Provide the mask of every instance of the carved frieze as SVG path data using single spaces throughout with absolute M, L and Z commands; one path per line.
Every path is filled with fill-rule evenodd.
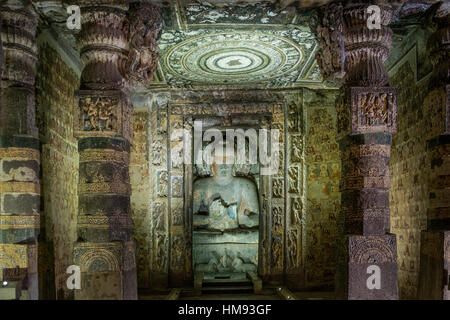
M 182 198 L 183 196 L 183 177 L 179 176 L 172 176 L 171 179 L 171 196 L 175 198 Z
M 272 206 L 272 229 L 277 231 L 281 231 L 283 226 L 283 210 L 282 208 L 278 206 L 274 206 L 273 208 Z
M 132 107 L 126 96 L 119 91 L 101 91 L 81 90 L 77 92 L 78 104 L 78 108 L 75 108 L 75 123 L 74 133 L 77 137 L 114 136 L 121 136 L 130 141 L 132 137 Z
M 158 187 L 158 196 L 161 197 L 167 197 L 168 195 L 168 174 L 166 170 L 160 170 L 162 171 L 158 171 L 157 175 Z
M 351 87 L 351 111 L 347 109 L 345 105 L 339 106 L 339 112 L 351 112 L 351 134 L 376 132 L 396 133 L 397 129 L 397 89 L 390 87 L 377 88 L 363 87 Z M 341 115 L 341 119 L 345 119 L 345 116 Z M 339 124 L 344 126 L 344 121 Z
M 172 227 L 173 226 L 183 226 L 184 222 L 184 218 L 183 203 L 181 202 L 177 202 L 176 204 L 172 203 L 171 210 Z
M 296 102 L 297 101 L 290 101 L 287 106 L 288 118 L 287 122 L 288 128 L 288 132 L 297 132 L 301 131 L 301 120 L 300 111 L 301 111 Z
M 303 137 L 300 135 L 291 135 L 290 138 L 290 161 L 294 163 L 303 161 L 302 160 L 303 141 Z
M 166 229 L 165 224 L 165 207 L 164 203 L 160 202 L 154 202 L 152 207 L 152 211 L 153 229 L 162 231 Z

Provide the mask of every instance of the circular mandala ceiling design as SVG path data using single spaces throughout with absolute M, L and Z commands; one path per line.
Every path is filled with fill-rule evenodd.
M 164 56 L 164 62 L 170 72 L 178 77 L 192 82 L 218 84 L 228 84 L 259 83 L 282 77 L 297 70 L 301 64 L 305 55 L 301 47 L 292 41 L 280 36 L 266 33 L 238 31 L 240 32 L 206 34 L 190 38 L 175 45 Z

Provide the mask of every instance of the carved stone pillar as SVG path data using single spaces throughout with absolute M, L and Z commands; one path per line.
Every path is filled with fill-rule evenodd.
M 75 292 L 75 299 L 137 299 L 135 243 L 132 237 L 132 223 L 130 213 L 130 181 L 129 177 L 130 145 L 132 141 L 132 106 L 129 100 L 127 86 L 141 84 L 151 78 L 157 61 L 157 37 L 160 31 L 159 13 L 155 6 L 143 4 L 128 5 L 126 1 L 105 1 L 92 7 L 91 1 L 77 1 L 81 6 L 82 26 L 78 39 L 81 57 L 84 63 L 81 79 L 80 89 L 77 93 L 78 105 L 76 112 L 75 132 L 79 140 L 80 165 L 78 193 L 79 194 L 78 241 L 75 246 L 74 260 L 76 265 L 80 266 L 82 274 L 81 290 Z
M 389 86 L 389 78 L 383 64 L 389 54 L 389 48 L 392 41 L 392 31 L 387 27 L 393 16 L 393 9 L 388 5 L 379 5 L 381 16 L 381 25 L 379 29 L 369 29 L 367 23 L 369 17 L 368 4 L 360 4 L 355 1 L 348 1 L 344 3 L 331 4 L 319 12 L 319 23 L 315 28 L 323 54 L 318 54 L 319 64 L 327 67 L 323 73 L 325 78 L 344 78 L 344 84 L 337 104 L 339 140 L 342 156 L 342 177 L 341 184 L 342 206 L 340 224 L 342 236 L 339 248 L 336 281 L 336 292 L 339 299 L 398 299 L 396 237 L 390 233 L 389 189 L 390 185 L 389 164 L 392 134 L 396 132 L 397 107 L 396 102 L 397 93 L 395 89 Z
M 418 298 L 425 299 L 438 299 L 450 300 L 450 3 L 443 3 L 437 11 L 435 17 L 437 32 L 432 40 L 437 44 L 436 49 L 432 57 L 435 73 L 432 81 L 430 94 L 438 98 L 433 100 L 432 108 L 436 111 L 427 117 L 432 117 L 431 127 L 426 129 L 433 133 L 431 138 L 427 142 L 428 151 L 430 156 L 430 163 L 431 173 L 429 177 L 429 206 L 427 212 L 427 231 L 423 231 L 421 237 L 421 245 L 420 268 Z
M 1 34 L 3 50 L 1 57 L 2 71 L 0 114 L 0 280 L 5 280 L 9 282 L 18 281 L 21 287 L 21 299 L 38 299 L 37 254 L 37 244 L 39 232 L 40 194 L 39 174 L 40 166 L 40 158 L 38 132 L 35 122 L 35 63 L 37 59 L 36 35 L 37 17 L 31 5 L 21 5 L 20 2 L 5 1 L 0 8 L 1 20 Z

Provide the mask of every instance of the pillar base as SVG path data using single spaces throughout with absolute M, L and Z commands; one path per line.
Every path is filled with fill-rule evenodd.
M 100 243 L 84 242 L 75 244 L 74 255 L 75 265 L 79 266 L 81 271 L 81 289 L 75 290 L 75 300 L 137 300 L 137 294 L 136 266 L 135 259 L 135 244 L 133 240 L 126 242 L 116 242 Z
M 37 244 L 0 244 L 0 281 L 17 282 L 18 284 L 19 291 L 23 290 L 28 292 L 28 300 L 37 300 L 39 295 L 37 266 L 38 250 Z
M 343 240 L 342 245 L 345 255 L 340 255 L 343 259 L 339 262 L 336 288 L 336 294 L 338 299 L 360 300 L 398 300 L 397 259 L 396 236 L 392 234 L 385 235 L 372 235 L 368 236 L 358 235 L 352 235 L 346 236 Z

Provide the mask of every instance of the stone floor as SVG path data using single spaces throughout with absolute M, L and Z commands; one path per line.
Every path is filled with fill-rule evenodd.
M 184 295 L 182 294 L 179 300 L 283 300 L 274 290 L 273 294 L 269 291 L 267 291 L 263 294 L 258 295 L 254 294 L 204 294 L 200 296 Z M 294 292 L 295 300 L 334 300 L 334 292 Z M 138 296 L 140 300 L 165 300 L 168 295 L 160 294 L 143 294 Z

